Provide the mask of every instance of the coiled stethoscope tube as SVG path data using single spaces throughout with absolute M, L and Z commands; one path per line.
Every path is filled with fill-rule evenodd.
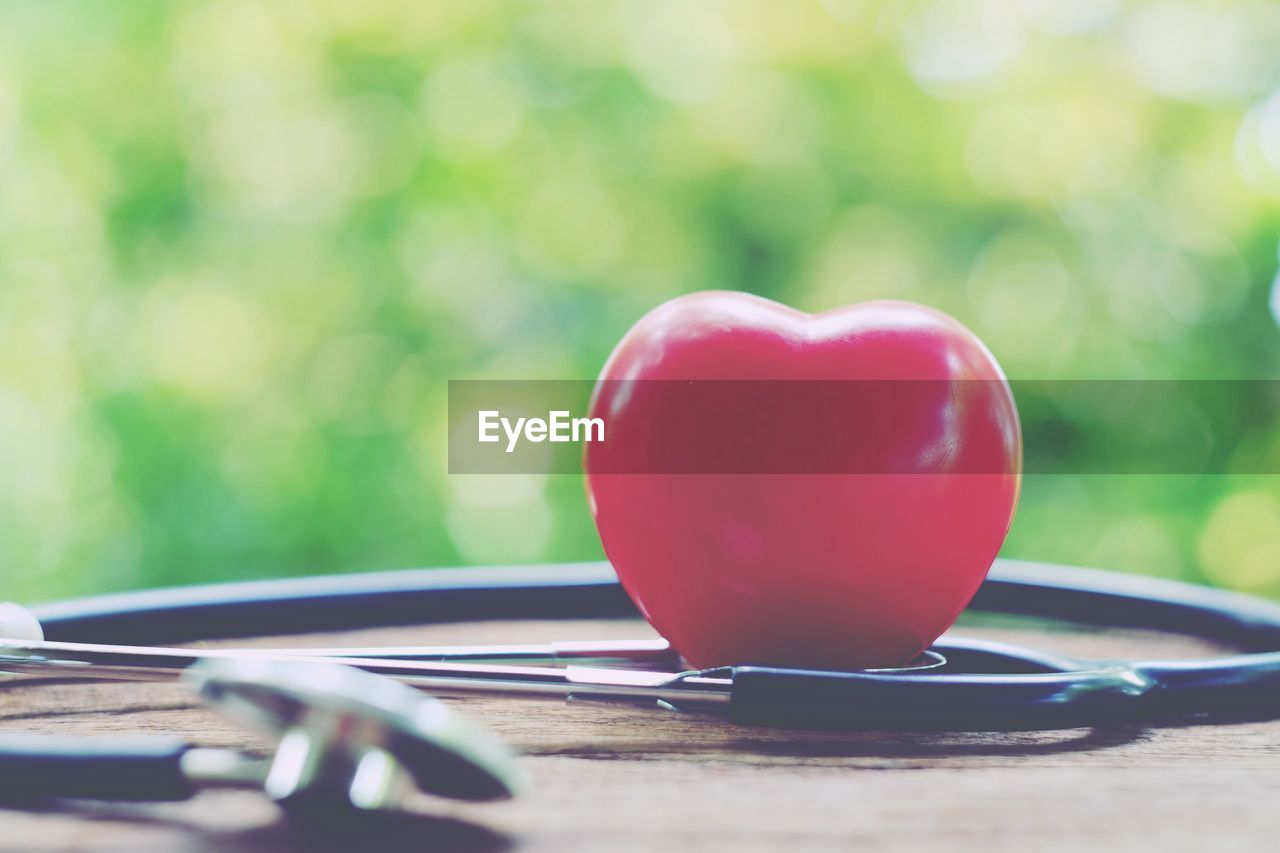
M 529 666 L 555 650 L 520 647 L 414 650 L 345 650 L 340 660 L 438 692 L 568 696 L 713 712 L 746 722 L 823 727 L 974 730 L 1078 727 L 1198 712 L 1262 714 L 1280 711 L 1280 605 L 1255 597 L 1171 581 L 1020 561 L 1000 560 L 970 606 L 975 610 L 1127 628 L 1147 628 L 1188 634 L 1237 646 L 1247 653 L 1216 659 L 1177 661 L 1085 661 L 1000 643 L 944 638 L 931 650 L 946 659 L 895 670 L 840 672 L 742 665 L 697 672 L 637 670 L 635 664 L 675 655 L 650 643 L 578 647 L 573 657 L 620 658 L 625 667 Z M 95 597 L 34 608 L 51 642 L 136 643 L 179 642 L 260 633 L 264 624 L 283 634 L 383 625 L 476 620 L 604 618 L 637 615 L 607 563 L 587 564 L 423 570 L 213 585 Z M 10 643 L 0 668 L 84 677 L 116 665 L 138 678 L 182 669 L 195 657 L 231 654 L 280 655 L 282 651 L 214 652 L 136 647 L 103 650 L 93 663 L 94 649 Z

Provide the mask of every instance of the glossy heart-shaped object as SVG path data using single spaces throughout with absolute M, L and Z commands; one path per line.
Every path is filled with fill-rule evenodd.
M 1021 472 L 1021 438 L 1015 405 L 1001 369 L 983 344 L 959 322 L 936 310 L 905 302 L 869 302 L 811 316 L 759 297 L 729 292 L 707 292 L 676 298 L 644 316 L 623 338 L 604 367 L 590 413 L 606 422 L 605 442 L 586 445 L 587 483 L 591 507 L 607 555 L 642 613 L 695 667 L 750 663 L 852 669 L 903 665 L 949 628 L 981 584 L 1006 536 L 1018 498 Z M 815 410 L 836 412 L 838 422 L 817 428 L 787 414 L 800 406 L 794 389 L 816 388 L 828 395 Z M 863 387 L 873 381 L 879 392 L 853 406 L 827 405 L 834 389 Z M 813 469 L 813 459 L 838 460 L 831 471 Z M 720 388 L 732 388 L 733 404 L 719 405 Z M 668 446 L 695 447 L 673 462 Z M 711 398 L 695 417 L 681 411 Z M 741 471 L 723 466 L 734 458 L 748 461 Z

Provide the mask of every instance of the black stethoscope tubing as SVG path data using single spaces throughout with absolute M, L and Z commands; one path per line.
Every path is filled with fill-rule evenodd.
M 1280 605 L 1260 598 L 1178 582 L 1012 560 L 998 560 L 973 602 L 973 610 L 1123 628 L 1140 628 L 1183 633 L 1234 646 L 1246 653 L 1222 658 L 1175 661 L 1083 661 L 1001 643 L 944 639 L 933 647 L 948 659 L 948 666 L 922 673 L 828 672 L 742 665 L 704 673 L 732 681 L 729 715 L 742 721 L 785 725 L 966 730 L 1062 728 L 1099 725 L 1188 713 L 1280 714 Z M 276 635 L 380 626 L 482 620 L 636 617 L 637 613 L 606 563 L 487 568 L 431 569 L 232 583 L 106 595 L 32 607 L 50 640 L 148 645 L 256 635 L 268 624 Z

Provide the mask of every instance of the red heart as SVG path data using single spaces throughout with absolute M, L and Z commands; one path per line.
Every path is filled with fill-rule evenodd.
M 752 295 L 709 291 L 677 298 L 648 313 L 625 335 L 602 370 L 590 413 L 606 422 L 605 442 L 586 445 L 587 483 L 591 508 L 607 555 L 642 614 L 697 667 L 750 663 L 831 668 L 885 667 L 906 664 L 950 626 L 981 584 L 1008 532 L 1021 484 L 1021 437 L 1013 397 L 994 357 L 970 331 L 944 313 L 907 302 L 869 302 L 812 316 Z M 837 428 L 810 429 L 786 413 L 795 408 L 791 387 L 870 385 L 903 388 L 918 380 L 967 389 L 960 404 L 956 393 L 895 393 L 891 414 L 837 406 Z M 716 417 L 720 401 L 673 419 L 671 399 L 639 388 L 685 389 L 687 404 L 690 389 L 714 389 L 723 385 L 751 395 L 755 419 Z M 841 460 L 836 473 L 820 473 L 796 463 L 817 458 Z M 725 459 L 752 460 L 748 473 L 720 467 Z M 765 380 L 753 382 L 639 382 L 631 380 Z M 862 467 L 870 456 L 884 461 L 884 468 Z M 711 456 L 704 468 L 686 467 Z

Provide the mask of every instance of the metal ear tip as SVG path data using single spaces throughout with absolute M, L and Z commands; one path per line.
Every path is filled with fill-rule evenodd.
M 392 806 L 400 797 L 406 775 L 422 792 L 462 800 L 488 800 L 512 797 L 524 786 L 512 752 L 494 736 L 465 720 L 437 700 L 386 677 L 335 664 L 244 657 L 205 659 L 188 670 L 186 677 L 209 703 L 236 721 L 276 738 L 280 744 L 265 781 L 266 792 L 278 800 L 332 799 L 336 791 L 353 807 L 365 809 Z
M 16 640 L 40 642 L 44 640 L 44 633 L 43 628 L 39 620 L 31 610 L 14 602 L 0 602 L 0 637 L 11 640 Z

